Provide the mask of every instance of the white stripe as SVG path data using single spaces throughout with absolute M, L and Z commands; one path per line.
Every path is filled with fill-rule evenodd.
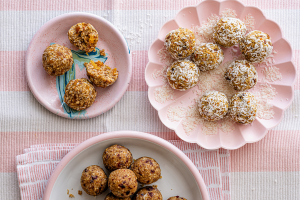
M 4 172 L 6 173 L 1 172 L 0 175 L 0 186 L 1 184 L 0 191 L 0 199 L 3 200 L 17 200 L 21 199 L 19 187 L 18 185 L 17 174 L 16 172 Z
M 231 172 L 231 200 L 252 200 L 256 199 L 273 200 L 294 200 L 299 199 L 300 193 L 299 187 L 300 179 L 300 171 L 296 172 Z
M 157 37 L 159 31 L 163 24 L 169 20 L 175 17 L 178 11 L 174 10 L 112 10 L 108 12 L 106 11 L 90 11 L 88 12 L 96 14 L 105 18 L 115 25 L 123 34 L 127 40 L 132 51 L 139 50 L 148 50 L 150 45 Z M 0 32 L 0 37 L 2 42 L 0 42 L 0 51 L 25 51 L 29 45 L 30 41 L 39 28 L 49 20 L 57 16 L 71 11 L 50 11 L 46 10 L 44 11 L 0 11 L 0 23 L 2 27 L 6 27 L 6 30 Z M 262 10 L 268 18 L 274 20 L 281 26 L 284 37 L 288 39 L 294 49 L 300 49 L 300 40 L 298 36 L 300 31 L 299 27 L 300 21 L 300 13 L 298 10 L 286 9 L 276 9 L 272 10 Z
M 2 111 L 0 115 L 0 126 L 1 131 L 9 132 L 18 131 L 27 132 L 25 131 L 44 132 L 44 131 L 51 132 L 106 132 L 122 130 L 128 130 L 148 132 L 170 132 L 170 129 L 166 128 L 160 121 L 157 112 L 150 104 L 147 96 L 147 92 L 140 92 L 132 91 L 126 92 L 122 98 L 112 109 L 98 117 L 87 120 L 72 120 L 63 118 L 52 113 L 42 106 L 38 102 L 29 91 L 24 92 L 0 92 L 0 97 L 1 101 L 0 108 Z

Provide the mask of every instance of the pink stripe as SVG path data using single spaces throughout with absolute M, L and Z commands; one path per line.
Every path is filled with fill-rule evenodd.
M 280 131 L 270 130 L 266 137 L 260 141 L 253 144 L 247 144 L 243 147 L 237 150 L 230 151 L 231 163 L 231 172 L 255 172 L 288 171 L 300 171 L 300 164 L 299 160 L 300 150 L 299 146 L 300 142 L 300 131 Z
M 0 91 L 30 91 L 26 81 L 25 74 L 25 61 L 24 63 L 25 55 L 26 51 L 13 51 L 15 52 L 7 51 L 0 51 L 0 58 L 2 65 L 0 69 Z M 148 62 L 147 51 L 133 51 L 132 54 L 133 70 L 132 74 L 132 78 L 127 91 L 147 91 L 148 87 L 145 81 L 145 68 Z M 296 68 L 300 69 L 300 50 L 294 50 L 294 63 Z M 297 71 L 297 80 L 294 87 L 296 90 L 300 90 L 300 70 Z
M 29 88 L 27 84 L 25 73 L 25 51 L 0 51 L 0 59 L 2 64 L 0 70 L 0 91 L 29 91 Z M 147 51 L 133 51 L 132 54 L 133 68 L 132 79 L 128 89 L 128 91 L 147 91 L 148 88 L 146 84 L 144 76 L 145 68 L 148 62 Z
M 77 0 L 71 3 L 67 0 L 63 0 L 45 1 L 41 0 L 37 1 L 26 1 L 13 0 L 9 1 L 2 1 L 0 4 L 0 10 L 55 10 L 78 11 L 101 10 L 161 10 L 178 10 L 186 6 L 191 5 L 197 5 L 199 2 L 199 0 L 177 0 L 175 4 L 173 0 L 154 0 L 150 1 L 146 0 L 122 0 L 100 1 L 81 1 Z M 256 6 L 262 9 L 300 9 L 300 1 L 290 0 L 283 1 L 281 0 L 272 0 L 274 1 L 264 0 L 259 1 L 251 0 L 241 0 L 242 3 L 249 6 Z
M 6 150 L 0 152 L 0 172 L 16 172 L 16 156 L 22 154 L 24 149 L 30 147 L 30 145 L 48 143 L 80 143 L 94 136 L 102 134 L 98 132 L 88 132 L 84 133 L 80 132 L 24 132 L 1 132 L 1 137 L 5 139 L 1 147 Z M 154 132 L 150 134 L 152 134 L 160 137 L 166 140 L 179 140 L 178 136 L 173 132 Z

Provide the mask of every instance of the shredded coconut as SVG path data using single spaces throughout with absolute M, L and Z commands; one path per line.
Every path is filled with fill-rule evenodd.
M 156 101 L 163 104 L 164 103 L 167 101 L 174 100 L 174 90 L 168 85 L 170 84 L 166 84 L 162 86 L 155 89 L 154 93 L 155 99 Z
M 177 122 L 181 119 L 185 117 L 186 109 L 186 108 L 179 106 L 171 106 L 168 108 L 167 115 L 168 119 L 172 122 L 178 121 Z
M 252 31 L 254 30 L 255 20 L 253 16 L 249 13 L 242 21 L 243 21 L 247 29 L 247 33 Z
M 279 68 L 271 66 L 269 67 L 265 67 L 262 71 L 265 76 L 265 79 L 270 82 L 279 81 L 277 80 L 282 80 L 282 75 L 279 70 Z

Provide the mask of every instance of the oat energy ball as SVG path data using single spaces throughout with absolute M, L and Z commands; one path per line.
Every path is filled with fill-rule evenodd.
M 94 27 L 91 24 L 83 22 L 82 23 L 78 23 L 74 25 L 69 29 L 68 33 L 68 37 L 71 43 L 77 47 L 81 50 L 87 52 L 87 53 L 90 52 L 95 51 L 96 46 L 98 41 L 98 33 Z
M 84 63 L 85 68 L 86 66 L 87 75 L 90 81 L 96 85 L 98 87 L 106 88 L 107 87 L 111 85 L 117 80 L 118 76 L 118 72 L 116 68 L 112 69 L 108 66 L 103 63 L 104 62 L 99 61 L 95 62 L 92 60 L 88 63 Z
M 189 56 L 194 52 L 195 44 L 195 37 L 194 33 L 190 30 L 185 28 L 179 28 L 177 29 L 172 31 L 166 35 L 164 44 L 166 48 L 170 54 L 174 59 L 183 59 Z
M 117 197 L 119 197 L 123 198 L 128 197 L 132 195 L 136 192 L 138 184 L 137 179 L 137 178 L 134 173 L 134 172 L 128 169 L 118 169 L 114 171 L 109 175 L 109 177 L 108 184 L 109 188 L 113 194 Z
M 199 80 L 200 72 L 197 66 L 192 62 L 188 60 L 178 60 L 180 61 L 175 61 L 172 65 L 168 67 L 167 72 L 167 78 L 170 85 L 173 89 L 178 89 L 176 90 L 184 91 L 193 87 L 197 84 Z
M 237 122 L 243 124 L 249 124 L 253 122 L 254 121 L 256 117 L 257 107 L 257 103 L 256 99 L 253 94 L 252 94 L 248 92 L 240 92 L 236 94 L 231 98 L 231 99 L 229 107 L 229 114 L 232 119 Z
M 224 77 L 235 90 L 240 91 L 244 91 L 250 89 L 256 85 L 258 77 L 256 70 L 256 69 L 252 64 L 245 60 L 236 60 L 231 63 L 226 70 L 225 73 Z
M 52 76 L 58 76 L 63 75 L 63 74 L 71 69 L 73 63 L 73 59 L 71 50 L 68 48 L 64 46 L 57 44 L 53 44 L 49 46 L 45 49 L 45 50 L 42 57 L 43 66 L 47 73 Z
M 213 37 L 216 43 L 222 46 L 226 47 L 230 47 L 234 45 L 239 43 L 244 36 L 246 32 L 246 27 L 244 23 L 240 20 L 236 18 L 224 17 L 219 20 L 214 28 L 213 33 Z
M 75 79 L 70 81 L 67 85 L 65 89 L 64 102 L 71 108 L 75 110 L 80 111 L 85 109 L 89 107 L 94 103 L 97 93 L 95 89 L 91 83 L 86 79 L 84 78 L 80 78 L 82 79 Z
M 168 200 L 187 200 L 187 199 L 182 197 L 176 196 L 168 198 Z
M 138 182 L 142 183 L 143 184 L 150 184 L 156 182 L 161 176 L 161 170 L 159 165 L 153 158 L 147 157 L 141 157 L 134 161 L 134 162 L 131 167 L 131 169 L 135 174 L 137 177 Z
M 201 117 L 202 117 L 206 120 L 211 121 L 216 121 L 221 119 L 227 114 L 228 110 L 228 102 L 227 98 L 225 94 L 217 91 L 208 91 L 210 92 L 206 92 L 200 99 L 198 106 Z
M 197 45 L 194 52 L 191 56 L 191 60 L 198 66 L 201 71 L 207 71 L 212 70 L 216 68 L 222 63 L 224 59 L 224 55 L 223 51 L 217 44 L 209 43 L 201 43 L 198 47 Z
M 84 191 L 88 194 L 94 196 L 96 196 L 102 194 L 107 188 L 107 186 L 108 180 L 106 175 L 102 168 L 96 165 L 92 165 L 83 170 L 81 178 L 81 186 Z
M 131 200 L 131 198 L 130 197 L 122 198 L 117 197 L 111 193 L 109 193 L 105 198 L 104 200 Z
M 240 44 L 240 48 L 241 52 L 249 62 L 258 63 L 262 62 L 263 61 L 272 53 L 273 47 L 270 36 L 266 33 L 260 31 L 254 30 L 256 31 L 252 31 L 245 36 L 242 40 Z
M 133 158 L 131 152 L 126 147 L 116 144 L 105 149 L 105 150 L 102 157 L 105 168 L 109 170 L 109 171 L 113 171 L 117 169 L 126 169 L 130 167 L 133 161 Z
M 160 192 L 156 187 L 152 186 L 146 186 L 146 187 L 139 189 L 137 193 L 134 195 L 133 200 L 163 200 L 163 198 Z

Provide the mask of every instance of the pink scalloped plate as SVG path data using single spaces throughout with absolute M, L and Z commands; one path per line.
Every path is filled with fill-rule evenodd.
M 40 28 L 31 41 L 26 54 L 26 75 L 28 84 L 31 91 L 37 100 L 46 108 L 53 113 L 66 118 L 75 119 L 86 119 L 95 117 L 109 110 L 119 101 L 126 91 L 130 82 L 132 71 L 130 50 L 124 37 L 110 22 L 96 15 L 82 12 L 77 12 L 73 13 L 69 13 L 58 16 L 52 19 L 46 23 Z M 42 63 L 42 55 L 47 46 L 53 43 L 64 45 L 72 50 L 74 61 L 75 78 L 87 78 L 86 71 L 81 60 L 75 63 L 74 52 L 79 50 L 69 42 L 67 33 L 70 27 L 81 22 L 91 23 L 99 33 L 99 40 L 96 46 L 100 49 L 105 49 L 107 57 L 103 58 L 111 68 L 117 68 L 119 75 L 118 79 L 113 85 L 106 88 L 102 88 L 96 87 L 97 95 L 96 99 L 93 105 L 87 109 L 79 112 L 72 110 L 63 103 L 64 87 L 67 83 L 68 78 L 59 81 L 57 77 L 49 76 L 44 69 Z M 87 59 L 91 59 L 91 52 L 90 55 L 84 55 Z
M 239 2 L 234 0 L 228 0 L 222 1 L 211 0 L 204 1 L 197 5 L 186 7 L 179 11 L 175 18 L 165 23 L 160 30 L 157 38 L 152 44 L 149 49 L 148 56 L 149 60 L 145 72 L 145 76 L 146 82 L 149 87 L 148 94 L 149 101 L 158 112 L 160 119 L 165 126 L 175 131 L 178 136 L 183 140 L 190 143 L 196 143 L 204 148 L 209 149 L 225 148 L 226 149 L 236 149 L 241 147 L 247 143 L 253 143 L 262 139 L 267 133 L 271 129 L 278 125 L 282 119 L 285 111 L 293 101 L 294 93 L 293 87 L 296 77 L 296 70 L 292 61 L 292 50 L 290 45 L 282 36 L 282 32 L 278 24 L 266 18 L 259 8 L 246 6 Z M 227 9 L 234 10 L 237 18 L 244 19 L 249 15 L 253 16 L 255 23 L 253 29 L 262 31 L 268 33 L 271 37 L 275 54 L 273 55 L 274 62 L 272 66 L 279 70 L 282 77 L 280 80 L 266 82 L 263 78 L 262 67 L 257 69 L 259 79 L 275 90 L 277 94 L 269 102 L 272 107 L 273 116 L 268 119 L 258 118 L 250 125 L 242 125 L 234 123 L 232 125 L 233 130 L 227 132 L 219 129 L 213 134 L 207 134 L 203 132 L 204 128 L 198 124 L 192 131 L 188 132 L 184 129 L 185 117 L 175 120 L 169 120 L 168 114 L 172 108 L 182 106 L 192 106 L 192 100 L 199 98 L 192 89 L 186 91 L 164 90 L 164 92 L 172 92 L 172 98 L 167 98 L 163 101 L 156 100 L 156 92 L 163 88 L 166 82 L 154 76 L 156 73 L 163 69 L 166 65 L 162 60 L 158 52 L 163 48 L 165 35 L 172 30 L 182 27 L 192 29 L 192 26 L 201 26 L 213 14 L 220 16 Z M 225 56 L 224 62 L 229 61 L 233 58 L 231 48 L 223 49 Z M 252 90 L 257 92 L 257 88 Z
M 105 170 L 107 175 L 109 173 L 105 168 L 102 161 L 102 155 L 105 149 L 111 145 L 118 144 L 125 146 L 129 149 L 135 159 L 144 156 L 148 156 L 154 158 L 160 165 L 163 178 L 159 180 L 155 183 L 165 199 L 179 194 L 188 199 L 201 200 L 209 200 L 209 196 L 204 181 L 195 165 L 193 163 L 183 152 L 173 145 L 165 140 L 147 133 L 128 131 L 120 131 L 116 132 L 106 133 L 91 138 L 85 141 L 76 147 L 63 158 L 57 166 L 49 179 L 43 196 L 43 200 L 56 200 L 58 199 L 67 200 L 71 199 L 67 193 L 67 189 L 78 198 L 77 191 L 82 189 L 80 183 L 81 172 L 88 166 L 93 165 L 98 165 Z M 79 198 L 80 199 L 92 200 L 97 199 L 104 199 L 109 192 L 107 189 L 104 193 L 96 197 L 95 196 L 91 196 L 84 192 Z

